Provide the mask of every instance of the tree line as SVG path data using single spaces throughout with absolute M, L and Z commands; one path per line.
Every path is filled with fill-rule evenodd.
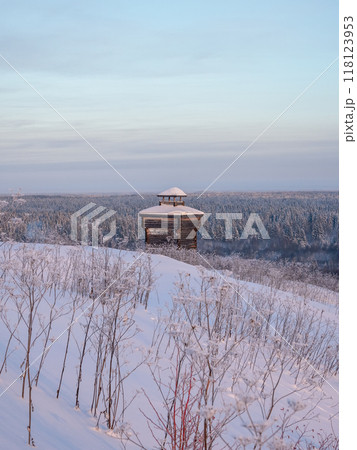
M 198 199 L 194 194 L 188 197 L 186 204 L 212 214 L 204 225 L 212 239 L 206 240 L 199 237 L 198 249 L 205 253 L 225 256 L 238 253 L 242 258 L 255 258 L 273 261 L 285 260 L 312 263 L 324 271 L 332 273 L 338 273 L 338 239 L 339 225 L 337 192 L 313 192 L 231 193 L 210 193 Z M 70 239 L 71 227 L 70 216 L 90 202 L 116 211 L 116 234 L 106 245 L 116 248 L 135 249 L 143 245 L 137 238 L 137 215 L 140 210 L 158 204 L 157 196 L 150 194 L 143 199 L 136 195 L 33 195 L 23 196 L 16 194 L 0 198 L 0 240 L 12 239 L 21 242 L 39 242 L 69 244 L 73 243 Z M 258 235 L 245 240 L 239 239 L 250 213 L 258 213 L 270 236 L 270 240 L 264 240 Z M 232 224 L 232 240 L 226 240 L 224 221 L 216 218 L 216 213 L 237 213 L 242 213 L 242 220 L 234 220 Z

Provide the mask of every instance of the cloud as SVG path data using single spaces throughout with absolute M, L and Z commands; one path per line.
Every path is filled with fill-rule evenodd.
M 151 2 L 108 1 L 104 4 L 88 1 L 54 3 L 35 0 L 32 2 L 9 2 L 4 6 L 0 20 L 0 44 L 4 55 L 80 133 L 110 161 L 122 168 L 145 190 L 154 188 L 160 178 L 179 179 L 187 176 L 195 189 L 209 181 L 252 141 L 336 56 L 338 21 L 335 3 L 302 1 L 296 4 L 279 1 L 275 5 L 265 2 L 245 3 L 227 0 L 224 7 L 216 2 L 196 1 L 169 2 L 158 0 Z M 115 184 L 105 164 L 45 102 L 14 72 L 0 59 L 2 101 L 0 107 L 2 140 L 0 144 L 3 166 L 1 185 L 24 182 L 28 189 L 77 190 L 94 182 L 97 190 L 115 190 Z M 337 173 L 333 166 L 337 159 L 338 117 L 337 65 L 327 73 L 280 119 L 218 185 L 221 189 L 250 188 L 255 185 L 270 187 L 284 185 L 336 185 Z M 72 177 L 61 186 L 69 173 Z M 304 173 L 303 164 L 308 165 Z
M 235 163 L 232 167 L 214 186 L 213 190 L 278 190 L 301 189 L 338 189 L 338 158 L 336 150 L 337 142 L 277 142 L 275 143 L 261 143 L 256 149 L 252 149 Z M 116 156 L 108 159 L 136 188 L 145 192 L 158 189 L 164 185 L 183 184 L 191 191 L 202 191 L 233 159 L 235 152 L 231 144 L 228 149 L 223 146 L 214 148 L 187 145 L 174 147 L 175 155 L 162 151 L 157 154 L 141 152 L 132 158 Z M 99 158 L 95 161 L 55 161 L 51 163 L 44 159 L 40 164 L 32 162 L 3 165 L 0 174 L 0 192 L 6 192 L 8 186 L 15 188 L 21 187 L 25 192 L 126 192 L 130 190 L 123 180 Z

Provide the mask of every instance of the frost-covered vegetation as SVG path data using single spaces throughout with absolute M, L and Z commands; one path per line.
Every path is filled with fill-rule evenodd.
M 212 240 L 199 239 L 199 251 L 209 254 L 215 253 L 224 256 L 237 253 L 244 258 L 261 258 L 272 261 L 288 260 L 312 264 L 327 272 L 338 273 L 338 192 L 282 192 L 280 193 L 216 193 L 206 194 L 199 199 L 193 194 L 187 198 L 187 205 L 212 214 L 205 225 Z M 157 196 L 147 194 L 143 200 L 138 195 L 93 195 L 89 196 L 71 195 L 32 195 L 21 198 L 17 196 L 0 198 L 0 230 L 7 236 L 19 242 L 38 242 L 70 244 L 70 215 L 90 202 L 117 211 L 117 234 L 107 245 L 116 248 L 135 249 L 143 243 L 137 241 L 137 214 L 140 210 L 158 204 Z M 239 240 L 250 213 L 258 213 L 270 236 L 269 241 L 252 237 L 247 240 Z M 216 218 L 215 213 L 236 212 L 243 214 L 243 219 L 233 221 L 233 240 L 225 241 L 224 222 Z
M 289 290 L 299 295 L 309 298 L 320 298 L 320 301 L 325 302 L 330 295 L 319 295 L 324 291 L 318 288 L 326 288 L 327 291 L 333 291 L 337 292 L 339 288 L 339 280 L 337 275 L 320 270 L 319 267 L 312 263 L 303 263 L 285 260 L 275 261 L 270 261 L 258 259 L 251 259 L 243 258 L 239 255 L 234 254 L 227 256 L 222 256 L 214 254 L 197 252 L 177 247 L 173 245 L 162 245 L 160 246 L 153 246 L 146 249 L 149 253 L 165 255 L 183 262 L 194 265 L 201 265 L 208 268 L 224 271 L 226 275 L 232 276 L 240 280 L 245 280 L 269 286 L 278 289 Z M 331 302 L 336 305 L 336 301 L 337 296 L 333 294 L 334 300 Z
M 243 449 L 337 449 L 337 390 L 338 364 L 337 292 L 328 289 L 327 283 L 311 284 L 304 291 L 301 280 L 287 276 L 288 272 L 272 266 L 266 275 L 263 270 L 235 270 L 233 266 L 214 270 L 208 261 L 191 265 L 160 255 L 104 249 L 5 242 L 0 245 L 0 425 L 0 444 L 2 448 L 19 448 L 27 443 L 42 448 Z

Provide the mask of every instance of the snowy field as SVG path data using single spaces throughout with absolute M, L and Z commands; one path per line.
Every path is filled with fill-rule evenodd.
M 336 293 L 322 288 L 307 286 L 310 297 L 297 295 L 302 290 L 290 285 L 285 291 L 232 278 L 229 274 L 186 264 L 164 256 L 114 250 L 29 244 L 0 244 L 0 449 L 24 448 L 29 444 L 41 449 L 276 449 L 338 449 L 338 299 Z

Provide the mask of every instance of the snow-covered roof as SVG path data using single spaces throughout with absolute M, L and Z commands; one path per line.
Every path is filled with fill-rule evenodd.
M 185 192 L 180 189 L 176 187 L 172 187 L 172 188 L 166 190 L 158 194 L 157 195 L 157 196 L 161 196 L 186 197 L 187 195 Z
M 145 215 L 185 215 L 189 214 L 200 215 L 204 215 L 204 212 L 187 206 L 181 205 L 176 206 L 163 204 L 162 205 L 154 206 L 140 211 L 139 214 L 140 216 Z

